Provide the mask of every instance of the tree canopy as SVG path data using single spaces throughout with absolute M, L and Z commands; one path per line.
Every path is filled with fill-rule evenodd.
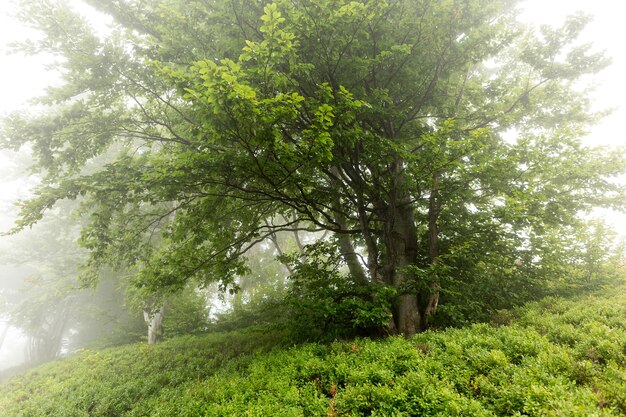
M 228 289 L 245 269 L 245 252 L 281 231 L 329 231 L 355 286 L 383 285 L 395 291 L 386 331 L 410 335 L 426 327 L 442 298 L 490 282 L 505 295 L 550 281 L 553 252 L 568 245 L 545 245 L 551 236 L 572 236 L 581 221 L 578 215 L 597 206 L 624 207 L 624 191 L 609 179 L 624 172 L 625 162 L 621 152 L 584 148 L 579 139 L 596 118 L 577 80 L 606 66 L 609 60 L 576 40 L 589 18 L 579 15 L 568 18 L 563 27 L 534 30 L 515 21 L 516 0 L 395 0 L 391 1 L 297 0 L 255 1 L 91 0 L 92 7 L 115 18 L 113 28 L 106 36 L 95 35 L 87 22 L 62 1 L 26 0 L 21 16 L 45 33 L 43 39 L 19 46 L 22 51 L 55 53 L 63 81 L 39 99 L 45 110 L 35 114 L 16 114 L 5 120 L 2 136 L 4 147 L 30 146 L 44 179 L 31 200 L 24 202 L 18 229 L 34 224 L 59 200 L 85 197 L 81 212 L 91 220 L 81 231 L 81 243 L 91 252 L 86 272 L 111 264 L 136 270 L 135 285 L 151 292 L 176 291 L 192 280 L 207 284 L 216 281 Z M 98 158 L 104 161 L 100 169 L 89 163 Z

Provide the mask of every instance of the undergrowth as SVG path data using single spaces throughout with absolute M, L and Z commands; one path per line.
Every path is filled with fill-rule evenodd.
M 493 324 L 479 324 L 460 329 L 423 333 L 409 340 L 397 337 L 380 340 L 358 339 L 327 344 L 308 344 L 286 347 L 286 339 L 279 334 L 261 329 L 176 338 L 156 347 L 137 345 L 99 351 L 85 351 L 75 356 L 35 369 L 0 388 L 0 415 L 13 417 L 144 416 L 332 416 L 611 416 L 626 415 L 626 288 L 620 286 L 602 294 L 567 300 L 550 298 L 510 312 L 501 312 Z

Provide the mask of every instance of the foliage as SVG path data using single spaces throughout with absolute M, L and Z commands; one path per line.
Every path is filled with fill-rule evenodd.
M 209 321 L 209 310 L 206 292 L 193 287 L 189 287 L 167 299 L 166 303 L 164 325 L 163 324 L 164 337 L 169 338 L 186 335 L 197 334 L 206 331 Z
M 549 285 L 557 257 L 543 241 L 578 226 L 577 215 L 596 206 L 623 207 L 624 190 L 609 179 L 625 171 L 622 152 L 584 148 L 578 139 L 597 116 L 591 113 L 586 95 L 575 88 L 578 78 L 601 70 L 609 61 L 575 41 L 589 19 L 580 15 L 569 18 L 562 27 L 533 30 L 515 22 L 515 0 L 413 1 L 282 0 L 270 1 L 88 1 L 115 20 L 110 36 L 95 36 L 83 18 L 59 1 L 26 1 L 22 17 L 43 32 L 42 38 L 19 46 L 22 51 L 54 53 L 64 81 L 41 98 L 42 111 L 33 115 L 14 114 L 3 123 L 2 146 L 16 148 L 27 144 L 34 150 L 35 166 L 45 178 L 31 200 L 24 202 L 18 230 L 39 221 L 60 199 L 85 197 L 82 212 L 90 221 L 81 231 L 81 242 L 90 252 L 85 279 L 93 279 L 104 265 L 135 268 L 133 285 L 148 293 L 170 293 L 184 288 L 189 282 L 214 283 L 231 290 L 246 270 L 242 256 L 258 243 L 279 232 L 303 228 L 333 232 L 338 241 L 352 278 L 393 287 L 396 292 L 389 330 L 409 335 L 429 325 L 439 302 L 468 286 L 485 301 L 494 282 L 512 282 L 496 297 L 525 299 L 539 287 Z M 86 171 L 85 164 L 115 148 L 116 156 L 100 169 Z M 419 274 L 454 258 L 445 275 Z M 520 258 L 528 274 L 510 271 Z M 356 253 L 363 254 L 365 262 L 355 262 Z
M 323 340 L 330 341 L 340 338 L 381 334 L 381 329 L 385 328 L 391 319 L 391 309 L 396 291 L 391 287 L 382 284 L 364 283 L 347 274 L 341 270 L 341 258 L 335 245 L 330 242 L 320 242 L 306 247 L 304 253 L 288 257 L 285 261 L 291 264 L 292 273 L 290 277 L 291 281 L 285 300 L 287 306 L 286 323 L 291 330 L 292 336 L 295 340 Z
M 0 387 L 0 410 L 3 415 L 36 417 L 49 415 L 78 416 L 294 416 L 411 416 L 415 415 L 530 416 L 614 416 L 626 414 L 626 320 L 626 289 L 622 284 L 597 293 L 568 300 L 549 298 L 501 315 L 498 324 L 481 324 L 438 332 L 427 332 L 410 339 L 393 337 L 382 340 L 358 339 L 327 344 L 306 344 L 289 348 L 276 346 L 285 341 L 280 334 L 261 329 L 172 339 L 158 346 L 135 345 L 101 351 L 89 351 L 39 368 Z
M 458 248 L 454 253 L 441 259 L 445 272 L 440 279 L 445 285 L 441 295 L 440 306 L 431 324 L 436 327 L 461 326 L 478 321 L 488 321 L 498 311 L 550 296 L 573 296 L 596 290 L 624 276 L 624 247 L 615 239 L 615 233 L 600 221 L 592 220 L 587 224 L 566 228 L 547 229 L 540 237 L 535 238 L 535 246 L 524 251 L 505 253 L 495 251 L 491 252 L 479 242 L 468 248 Z

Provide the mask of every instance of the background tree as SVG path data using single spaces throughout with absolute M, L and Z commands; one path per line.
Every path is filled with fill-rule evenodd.
M 139 340 L 144 330 L 139 316 L 130 312 L 125 304 L 120 275 L 103 271 L 98 289 L 85 289 L 78 279 L 80 263 L 87 257 L 85 252 L 76 245 L 79 232 L 79 222 L 68 217 L 75 204 L 60 204 L 41 222 L 19 235 L 0 238 L 1 251 L 0 264 L 19 268 L 21 276 L 3 276 L 2 289 L 8 289 L 5 284 L 13 278 L 17 283 L 11 291 L 2 291 L 0 312 L 7 316 L 9 324 L 21 330 L 27 338 L 26 353 L 30 364 L 37 364 L 54 359 L 65 352 L 84 346 L 118 344 Z
M 7 147 L 31 143 L 45 180 L 33 199 L 24 204 L 19 228 L 35 223 L 60 199 L 85 195 L 91 222 L 82 232 L 82 243 L 92 254 L 87 265 L 94 271 L 106 264 L 136 268 L 134 285 L 156 295 L 181 290 L 191 281 L 207 284 L 217 280 L 225 290 L 246 270 L 243 255 L 255 245 L 283 230 L 332 231 L 355 286 L 385 285 L 396 291 L 387 331 L 410 335 L 425 328 L 438 307 L 441 293 L 477 270 L 495 279 L 537 280 L 543 286 L 551 276 L 542 272 L 549 257 L 536 251 L 546 233 L 575 224 L 576 215 L 597 206 L 623 207 L 623 189 L 606 179 L 624 171 L 622 154 L 582 148 L 578 139 L 593 119 L 585 94 L 573 87 L 580 77 L 605 67 L 607 59 L 574 42 L 588 19 L 582 15 L 570 18 L 562 28 L 544 28 L 535 32 L 515 22 L 515 0 L 348 2 L 339 0 L 258 2 L 220 1 L 211 2 L 153 1 L 101 1 L 89 3 L 117 20 L 112 34 L 104 40 L 92 34 L 87 24 L 62 3 L 30 1 L 22 16 L 45 33 L 45 40 L 20 46 L 23 51 L 57 53 L 65 83 L 40 99 L 50 110 L 40 115 L 14 116 L 5 122 L 4 136 Z M 114 144 L 123 148 L 118 158 L 94 172 L 84 172 L 82 166 Z M 502 275 L 502 263 L 513 265 L 519 260 L 529 273 Z

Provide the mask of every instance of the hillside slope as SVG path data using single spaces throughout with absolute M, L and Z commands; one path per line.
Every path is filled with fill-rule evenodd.
M 254 330 L 174 339 L 156 347 L 137 345 L 99 351 L 85 351 L 75 356 L 40 367 L 0 387 L 0 415 L 8 417 L 149 416 L 439 416 L 605 416 L 626 415 L 626 287 L 621 286 L 597 295 L 571 300 L 548 299 L 500 316 L 497 325 L 480 324 L 465 328 L 421 334 L 411 340 L 396 337 L 375 341 L 362 339 L 325 345 L 309 344 L 287 348 L 279 346 L 284 339 L 273 333 Z

